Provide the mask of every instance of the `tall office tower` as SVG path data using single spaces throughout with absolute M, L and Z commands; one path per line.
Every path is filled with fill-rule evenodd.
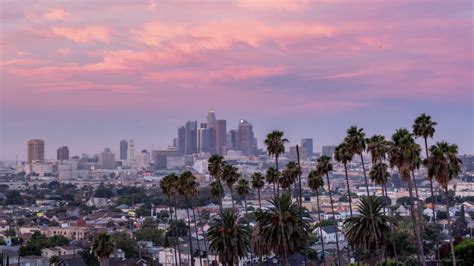
M 177 146 L 177 154 L 179 155 L 183 155 L 185 154 L 186 138 L 186 129 L 184 126 L 180 126 L 178 129 Z
M 238 130 L 229 130 L 228 134 L 227 135 L 227 143 L 226 145 L 228 149 L 234 150 L 238 150 L 237 147 Z
M 175 156 L 176 154 L 176 150 L 153 150 L 152 152 L 152 156 L 155 166 L 156 170 L 162 170 L 167 168 L 167 158 L 171 156 Z
M 131 138 L 128 143 L 127 154 L 128 165 L 133 166 L 135 162 L 134 144 L 133 140 Z
M 290 146 L 289 153 L 289 159 L 292 161 L 297 161 L 298 157 L 296 146 Z M 307 155 L 306 150 L 301 147 L 299 147 L 299 155 L 300 160 L 304 160 L 307 159 Z
M 67 160 L 69 159 L 69 150 L 67 146 L 63 146 L 57 149 L 57 159 L 58 161 Z
M 115 169 L 115 154 L 111 152 L 110 148 L 105 148 L 105 150 L 99 154 L 99 158 L 98 162 L 100 165 L 102 169 Z
M 120 160 L 127 160 L 128 152 L 128 144 L 127 140 L 121 140 L 120 143 Z
M 187 155 L 191 155 L 197 153 L 197 121 L 191 122 L 193 121 L 187 121 L 185 125 L 185 150 L 184 154 Z
M 207 118 L 207 127 L 210 128 L 214 128 L 214 125 L 216 120 L 216 116 L 214 111 L 212 110 L 211 109 L 208 113 Z
M 313 155 L 313 139 L 311 138 L 304 138 L 302 139 L 301 140 L 301 149 L 305 151 L 308 158 L 311 158 Z
M 240 120 L 239 124 L 239 128 L 237 136 L 237 150 L 242 151 L 242 154 L 246 156 L 253 155 L 254 137 L 253 128 L 252 124 L 245 120 Z
M 211 129 L 207 128 L 207 124 L 203 123 L 199 129 L 198 130 L 198 152 L 210 152 L 210 130 Z
M 216 146 L 216 153 L 218 154 L 225 155 L 224 152 L 224 148 L 226 145 L 226 139 L 227 135 L 226 126 L 226 120 L 216 120 L 215 122 L 215 126 Z
M 333 158 L 333 157 L 335 150 L 335 146 L 322 146 L 322 154 L 323 156 L 327 156 L 331 158 Z
M 33 161 L 39 161 L 44 162 L 45 154 L 45 144 L 44 140 L 37 139 L 33 139 L 28 141 L 27 146 L 27 163 L 31 163 Z
M 140 154 L 136 156 L 137 166 L 143 168 L 149 167 L 148 166 L 150 162 L 150 155 L 147 150 L 142 150 Z

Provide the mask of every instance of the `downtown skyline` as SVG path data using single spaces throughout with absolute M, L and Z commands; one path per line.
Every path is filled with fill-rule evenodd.
M 378 133 L 389 137 L 397 128 L 404 127 L 410 129 L 413 119 L 423 112 L 428 113 L 440 125 L 434 140 L 446 140 L 459 145 L 461 154 L 474 152 L 473 95 L 472 2 L 464 1 L 410 4 L 406 2 L 349 4 L 341 5 L 327 1 L 314 2 L 266 1 L 242 1 L 203 4 L 171 5 L 167 2 L 141 1 L 130 3 L 102 2 L 91 7 L 91 3 L 46 1 L 41 4 L 4 1 L 1 8 L 2 36 L 0 47 L 2 54 L 1 75 L 0 160 L 26 159 L 26 142 L 30 139 L 43 139 L 46 143 L 46 158 L 54 158 L 58 146 L 69 146 L 71 155 L 100 152 L 108 146 L 118 155 L 118 142 L 123 139 L 134 139 L 138 149 L 163 148 L 171 144 L 178 126 L 189 120 L 204 122 L 207 111 L 213 108 L 227 123 L 227 129 L 236 129 L 241 118 L 252 122 L 260 149 L 265 135 L 273 129 L 284 130 L 292 145 L 299 144 L 300 138 L 314 138 L 315 151 L 320 151 L 322 145 L 338 145 L 350 125 L 359 125 L 370 135 Z M 125 10 L 130 16 L 125 20 L 118 19 Z

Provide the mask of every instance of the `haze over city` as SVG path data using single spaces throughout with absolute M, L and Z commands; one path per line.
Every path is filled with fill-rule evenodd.
M 203 122 L 209 109 L 215 110 L 219 117 L 227 120 L 227 129 L 236 129 L 241 118 L 253 123 L 258 145 L 262 149 L 265 134 L 274 129 L 283 130 L 292 144 L 297 144 L 301 138 L 313 138 L 316 151 L 323 145 L 336 145 L 350 125 L 357 124 L 369 134 L 378 133 L 389 136 L 396 128 L 410 127 L 413 118 L 424 112 L 429 113 L 441 126 L 434 140 L 444 139 L 458 144 L 462 153 L 473 153 L 473 94 L 472 1 L 437 2 L 421 1 L 414 5 L 407 1 L 348 3 L 325 1 L 241 1 L 171 3 L 167 1 L 68 1 L 47 1 L 35 2 L 1 1 L 1 126 L 0 160 L 26 159 L 26 140 L 38 137 L 46 141 L 46 157 L 54 159 L 57 147 L 68 145 L 72 154 L 97 153 L 108 147 L 118 153 L 117 143 L 122 139 L 134 139 L 138 149 L 164 148 L 170 145 L 178 127 L 189 120 Z

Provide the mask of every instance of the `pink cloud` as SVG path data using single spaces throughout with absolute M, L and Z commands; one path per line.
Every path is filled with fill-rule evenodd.
M 49 20 L 64 20 L 71 15 L 71 14 L 63 9 L 50 9 L 50 10 L 43 14 L 43 18 Z
M 108 43 L 110 41 L 110 37 L 111 31 L 108 27 L 100 26 L 73 27 L 60 26 L 56 26 L 51 28 L 51 34 L 57 36 L 65 38 L 77 43 L 98 42 Z
M 269 10 L 286 11 L 301 11 L 307 8 L 310 3 L 310 0 L 238 0 L 237 2 L 239 7 L 252 10 L 269 12 Z

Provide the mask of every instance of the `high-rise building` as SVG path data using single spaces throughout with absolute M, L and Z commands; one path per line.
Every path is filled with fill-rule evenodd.
M 57 159 L 58 161 L 67 160 L 69 159 L 69 150 L 67 146 L 62 146 L 57 149 Z
M 129 165 L 132 166 L 136 163 L 135 162 L 134 143 L 132 139 L 130 139 L 128 143 L 127 154 L 127 160 Z
M 210 129 L 208 128 L 206 123 L 202 123 L 200 128 L 198 130 L 198 152 L 210 152 Z
M 227 143 L 226 145 L 228 149 L 233 150 L 237 150 L 237 141 L 238 130 L 229 130 L 227 134 Z
M 156 170 L 162 170 L 167 168 L 167 158 L 171 156 L 176 156 L 176 150 L 172 150 L 171 149 L 167 150 L 154 150 L 152 151 L 152 155 Z
M 304 150 L 308 158 L 311 158 L 313 155 L 313 139 L 311 138 L 304 138 L 302 139 L 301 140 L 301 149 Z
M 150 162 L 150 155 L 147 150 L 142 150 L 141 153 L 136 156 L 136 163 L 138 167 L 144 168 L 148 167 L 148 166 Z
M 245 120 L 240 120 L 239 124 L 239 128 L 237 136 L 236 146 L 237 150 L 242 151 L 243 155 L 247 156 L 250 155 L 254 155 L 254 135 L 253 128 L 252 124 Z
M 322 146 L 322 151 L 321 155 L 331 157 L 329 158 L 333 158 L 333 156 L 335 152 L 335 146 Z
M 212 110 L 211 109 L 208 113 L 207 118 L 207 127 L 210 128 L 214 128 L 214 124 L 216 120 L 216 116 L 214 111 Z
M 177 146 L 177 154 L 179 155 L 183 155 L 185 154 L 186 138 L 186 129 L 184 126 L 180 126 L 178 129 Z
M 290 146 L 289 153 L 289 159 L 292 161 L 297 161 L 298 159 L 298 151 L 296 147 L 297 146 Z M 307 159 L 307 155 L 306 150 L 302 149 L 302 147 L 299 147 L 299 154 L 300 160 L 304 160 Z
M 105 148 L 104 151 L 99 154 L 99 158 L 98 162 L 100 165 L 102 169 L 115 169 L 115 154 L 112 152 L 111 152 L 110 148 Z
M 216 148 L 215 152 L 218 154 L 224 155 L 224 148 L 226 145 L 227 132 L 226 127 L 226 120 L 216 120 L 215 123 L 215 135 L 216 139 L 215 144 L 216 142 Z
M 185 125 L 185 149 L 184 154 L 187 155 L 191 155 L 197 153 L 197 121 L 188 121 Z
M 28 141 L 27 146 L 27 163 L 31 163 L 33 161 L 39 161 L 44 162 L 45 156 L 45 144 L 44 140 L 38 139 L 33 139 Z
M 120 143 L 120 160 L 127 160 L 128 152 L 128 144 L 127 140 L 121 140 Z

